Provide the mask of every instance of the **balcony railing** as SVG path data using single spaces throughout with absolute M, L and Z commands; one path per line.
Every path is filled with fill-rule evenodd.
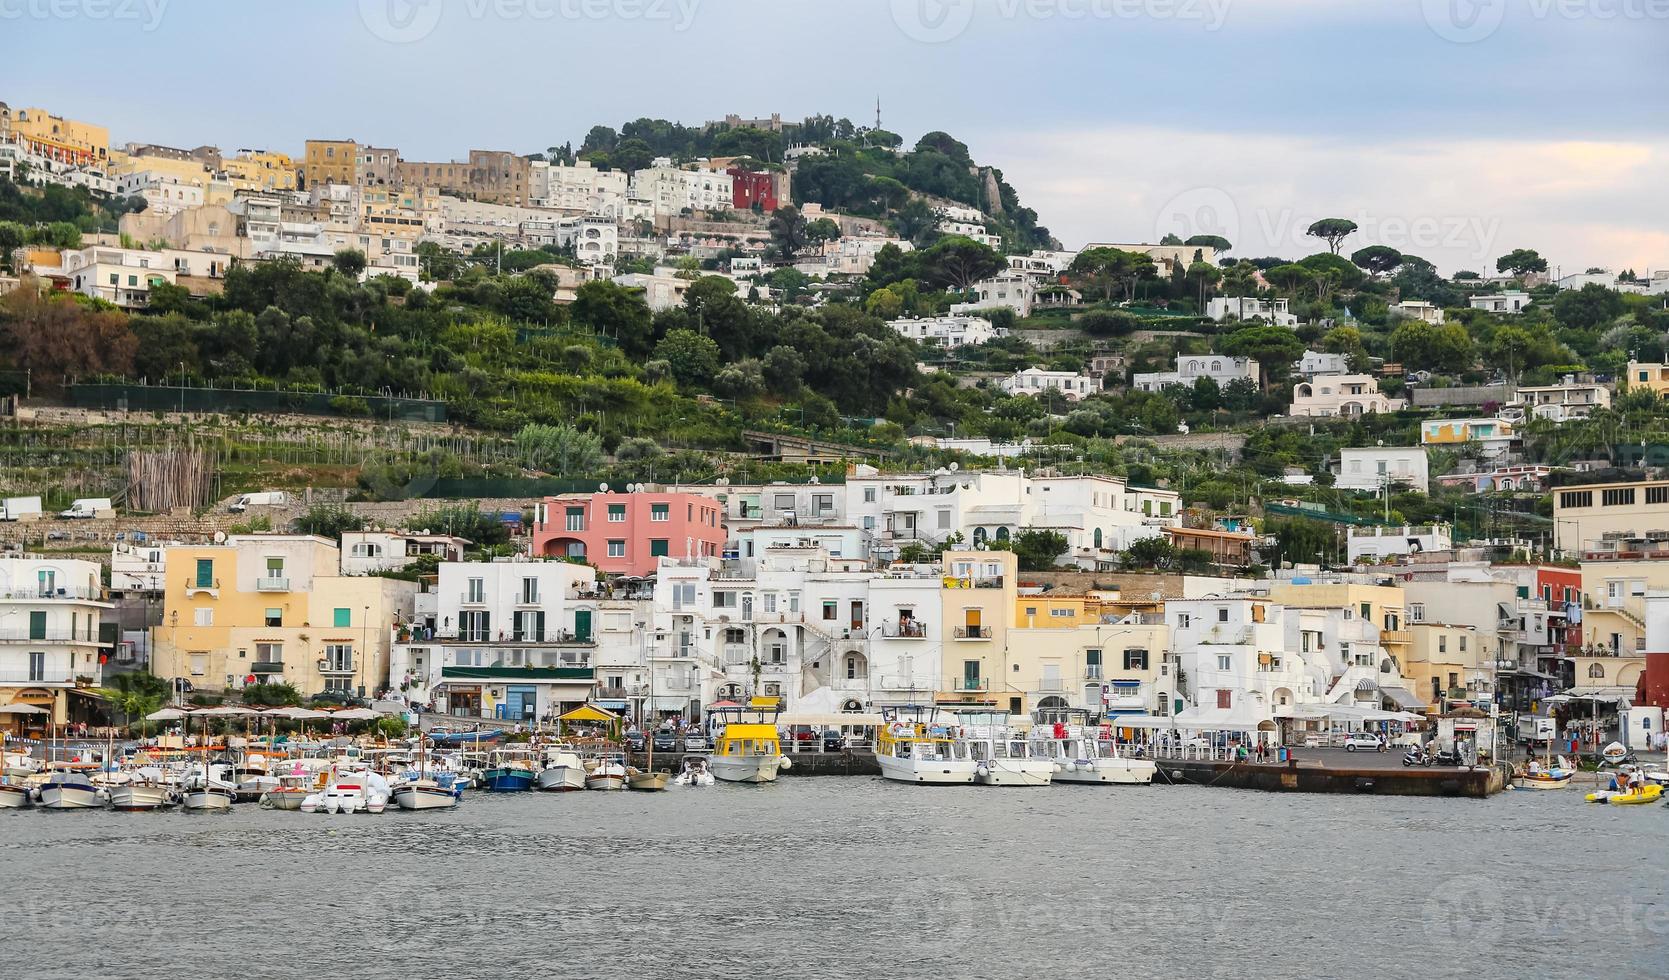
M 68 684 L 76 682 L 76 676 L 73 670 L 63 669 L 47 669 L 39 672 L 27 671 L 0 671 L 0 684 L 13 685 L 42 684 Z
M 990 639 L 992 635 L 991 628 L 975 625 L 956 626 L 953 632 L 954 638 L 961 640 L 969 640 Z
M 251 665 L 251 673 L 257 675 L 281 674 L 284 669 L 284 664 L 280 661 L 269 661 L 267 662 L 256 662 Z
M 479 630 L 442 630 L 436 632 L 434 639 L 445 642 L 492 644 L 497 645 L 520 644 L 558 644 L 595 645 L 594 634 L 579 635 L 567 630 L 519 630 L 501 631 Z
M 286 577 L 269 577 L 257 578 L 256 585 L 256 592 L 290 592 L 290 580 Z
M 1100 681 L 1103 677 L 1103 669 L 1101 665 L 1088 665 L 1085 669 L 1084 676 L 1086 680 L 1095 681 Z
M 64 588 L 43 589 L 39 588 L 7 590 L 0 591 L 0 599 L 11 600 L 70 600 L 99 601 L 103 599 L 103 591 L 68 587 Z
M 96 644 L 100 642 L 97 636 L 83 632 L 78 635 L 74 632 L 62 630 L 49 630 L 41 635 L 29 630 L 12 630 L 10 631 L 0 631 L 0 642 L 33 643 L 67 643 Z
M 980 692 L 988 690 L 988 681 L 980 677 L 968 677 L 964 676 L 956 679 L 953 684 L 953 690 L 960 692 Z
M 487 604 L 487 600 L 484 594 L 480 595 L 473 595 L 467 592 L 459 594 L 459 600 L 461 605 L 472 606 L 478 606 Z
M 904 622 L 895 625 L 889 624 L 882 627 L 881 633 L 883 637 L 893 639 L 925 639 L 927 635 L 927 628 L 925 623 L 913 622 Z
M 1038 681 L 1037 691 L 1044 693 L 1060 693 L 1066 690 L 1065 681 L 1061 678 L 1053 677 L 1051 678 L 1043 678 Z
M 339 662 L 320 662 L 319 673 L 327 675 L 350 675 L 356 673 L 355 665 L 351 662 Z

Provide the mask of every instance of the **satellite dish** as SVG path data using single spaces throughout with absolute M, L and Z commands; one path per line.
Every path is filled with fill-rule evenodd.
M 609 485 L 606 483 L 600 483 L 599 486 L 599 492 L 605 493 L 609 492 Z
M 810 484 L 815 485 L 820 485 L 820 479 L 814 474 L 810 479 Z
M 730 484 L 730 480 L 726 477 L 720 477 L 715 482 L 716 485 L 722 487 L 728 487 Z
M 955 472 L 959 470 L 960 466 L 959 462 L 951 462 L 948 467 L 951 472 Z
M 213 539 L 216 544 L 223 543 L 227 540 L 226 532 L 218 530 L 214 532 Z

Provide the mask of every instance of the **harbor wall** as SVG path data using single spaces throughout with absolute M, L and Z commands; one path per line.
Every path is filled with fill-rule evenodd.
M 879 776 L 880 769 L 873 753 L 867 751 L 821 752 L 792 753 L 788 757 L 792 763 L 791 768 L 783 772 L 783 776 Z M 668 769 L 674 772 L 681 770 L 683 752 L 656 752 L 654 756 L 655 770 Z M 645 753 L 629 753 L 629 764 L 642 768 L 648 764 Z M 690 753 L 694 755 L 705 756 L 709 753 Z
M 1214 786 L 1275 792 L 1327 793 L 1408 796 L 1438 796 L 1484 798 L 1504 789 L 1507 783 L 1504 771 L 1497 768 L 1450 769 L 1343 767 L 1293 760 L 1284 765 L 1186 760 L 1160 760 L 1155 783 Z

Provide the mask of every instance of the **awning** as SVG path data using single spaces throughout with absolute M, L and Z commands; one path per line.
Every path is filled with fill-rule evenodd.
M 1116 722 L 1110 722 L 1112 727 L 1151 730 L 1168 730 L 1178 727 L 1171 718 L 1162 716 L 1138 715 L 1119 716 Z
M 584 704 L 559 716 L 558 720 L 564 722 L 582 721 L 587 722 L 610 722 L 618 720 L 617 716 L 592 704 Z
M 628 702 L 624 700 L 599 700 L 594 703 L 605 709 L 618 712 L 628 710 L 629 706 Z
M 50 713 L 45 709 L 31 704 L 11 704 L 0 708 L 0 716 L 19 715 L 45 715 Z
M 868 713 L 788 712 L 781 715 L 778 719 L 778 724 L 786 726 L 811 726 L 820 727 L 863 726 L 868 727 L 879 726 L 885 723 L 880 714 Z
M 1405 688 L 1397 686 L 1379 688 L 1381 695 L 1389 698 L 1402 709 L 1415 712 L 1423 711 L 1426 706 L 1425 701 Z
M 1612 702 L 1630 700 L 1635 696 L 1637 690 L 1633 687 L 1613 686 L 1602 686 L 1598 687 L 1579 687 L 1573 688 L 1561 695 L 1551 697 L 1545 700 L 1553 700 L 1558 697 L 1565 697 L 1603 702 Z

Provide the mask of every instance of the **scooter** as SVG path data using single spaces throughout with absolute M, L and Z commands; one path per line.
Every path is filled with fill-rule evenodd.
M 1405 754 L 1402 760 L 1403 767 L 1426 767 L 1432 764 L 1431 758 L 1418 748 L 1410 748 Z
M 1463 765 L 1463 760 L 1457 751 L 1450 749 L 1440 749 L 1430 756 L 1430 761 L 1426 764 L 1442 767 L 1458 767 Z

